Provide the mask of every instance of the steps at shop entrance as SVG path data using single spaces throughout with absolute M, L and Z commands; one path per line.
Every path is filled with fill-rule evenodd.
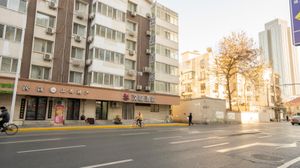
M 51 121 L 46 121 L 42 120 L 44 121 L 23 121 L 22 127 L 46 127 L 53 126 L 53 122 Z

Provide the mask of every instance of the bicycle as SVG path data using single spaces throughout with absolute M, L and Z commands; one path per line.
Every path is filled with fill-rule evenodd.
M 143 119 L 140 123 L 136 120 L 133 120 L 132 127 L 139 128 L 145 127 L 144 126 L 144 124 Z
M 1 132 L 5 132 L 7 136 L 8 135 L 13 135 L 17 134 L 18 130 L 18 126 L 16 124 L 12 123 L 5 123 L 3 126 L 3 128 Z

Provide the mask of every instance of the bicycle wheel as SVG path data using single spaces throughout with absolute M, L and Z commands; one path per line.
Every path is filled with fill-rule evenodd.
M 5 132 L 7 135 L 15 135 L 18 131 L 18 126 L 14 124 L 8 124 L 5 129 L 6 129 Z

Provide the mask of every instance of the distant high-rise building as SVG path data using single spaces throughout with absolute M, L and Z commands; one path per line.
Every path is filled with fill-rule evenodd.
M 292 44 L 291 29 L 286 21 L 279 19 L 274 20 L 265 24 L 265 30 L 259 33 L 259 44 L 262 51 L 262 57 L 265 62 L 271 66 L 275 73 L 278 73 L 280 77 L 280 82 L 282 93 L 282 97 L 285 99 L 300 94 L 300 86 L 296 84 L 300 82 L 299 69 L 299 58 L 296 49 Z

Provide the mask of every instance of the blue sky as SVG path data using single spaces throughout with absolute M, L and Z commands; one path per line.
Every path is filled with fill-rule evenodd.
M 228 35 L 233 31 L 245 31 L 249 37 L 253 38 L 256 44 L 258 45 L 258 33 L 264 29 L 264 24 L 276 18 L 284 19 L 289 21 L 290 18 L 289 13 L 289 0 L 157 0 L 161 3 L 178 12 L 179 16 L 179 39 L 180 53 L 189 50 L 198 50 L 204 52 L 207 47 L 212 47 L 216 49 L 218 45 L 218 41 L 224 36 Z

